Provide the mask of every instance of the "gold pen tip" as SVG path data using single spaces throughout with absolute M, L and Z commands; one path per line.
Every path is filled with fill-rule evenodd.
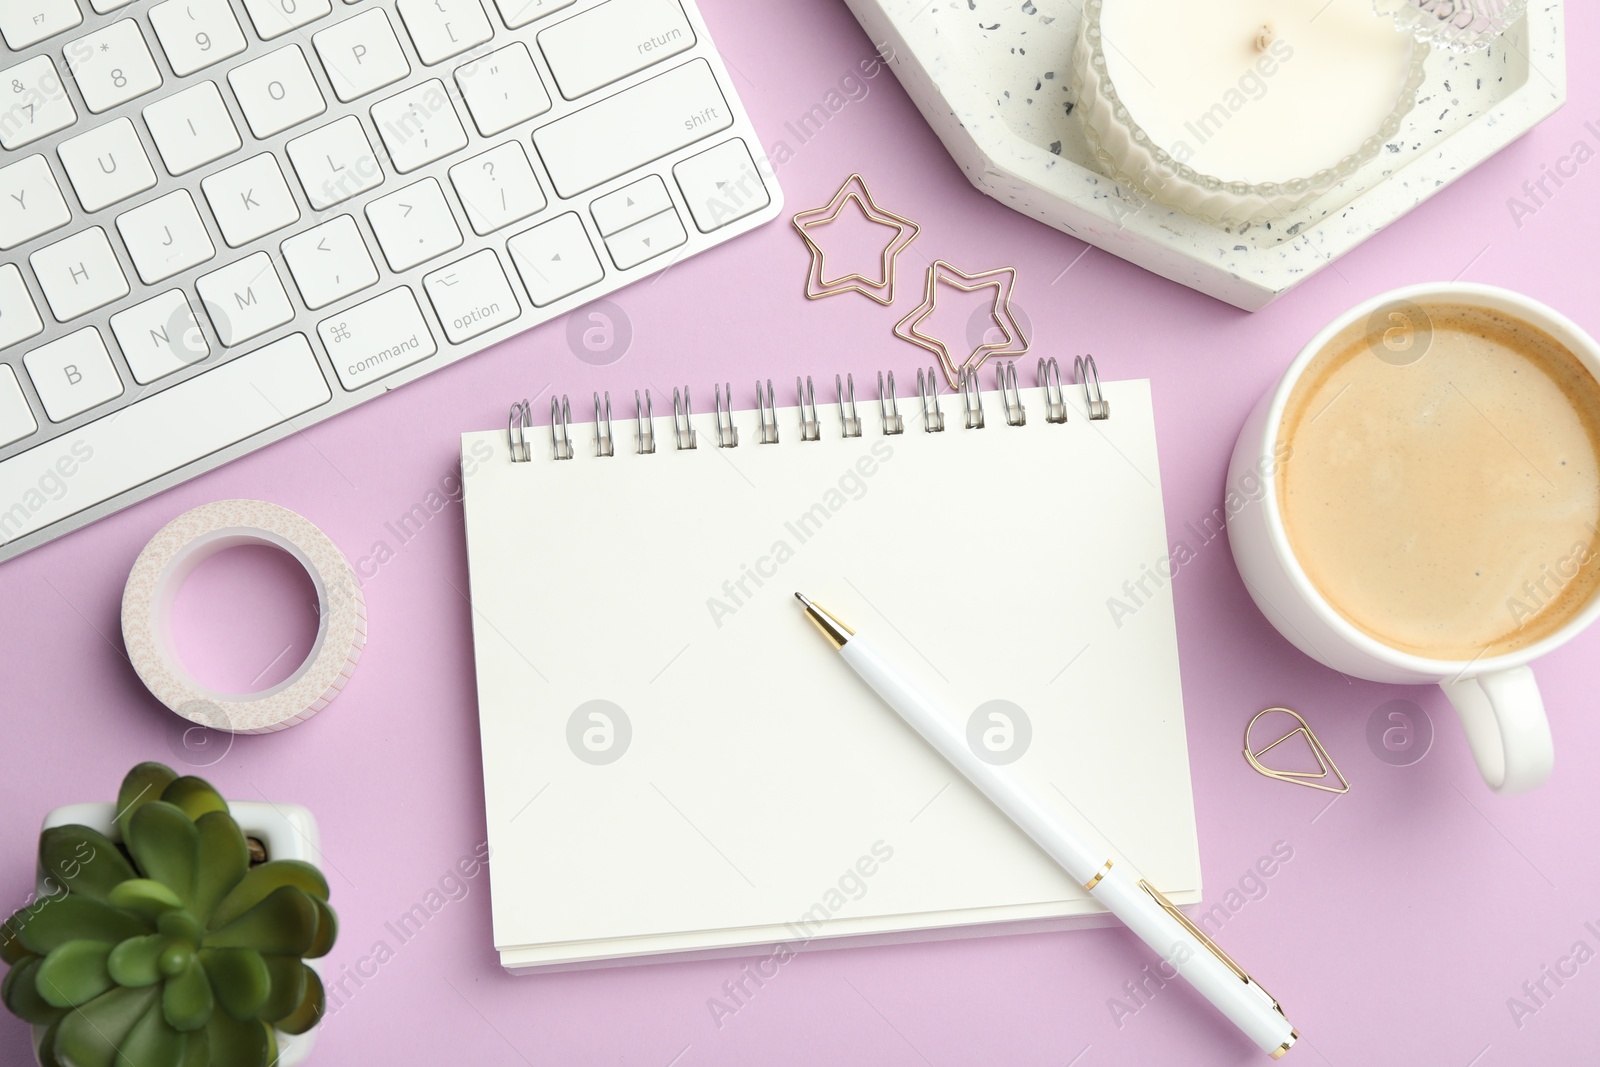
M 797 590 L 794 595 L 804 607 L 808 616 L 830 642 L 837 648 L 841 648 L 853 635 L 853 631 L 839 620 Z

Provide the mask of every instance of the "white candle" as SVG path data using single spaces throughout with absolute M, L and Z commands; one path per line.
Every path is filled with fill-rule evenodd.
M 1134 123 L 1178 163 L 1227 183 L 1286 183 L 1310 178 L 1372 148 L 1365 145 L 1414 93 L 1414 63 L 1425 50 L 1387 18 L 1376 16 L 1370 0 L 1101 0 L 1098 19 L 1104 72 L 1085 71 L 1082 107 L 1093 136 L 1112 154 L 1114 165 L 1137 176 L 1153 162 L 1128 153 L 1117 130 L 1098 127 L 1116 124 L 1102 98 L 1108 81 Z M 1167 175 L 1154 175 L 1145 189 L 1167 200 L 1182 190 L 1154 190 Z M 1077 64 L 1087 61 L 1088 42 L 1080 41 Z

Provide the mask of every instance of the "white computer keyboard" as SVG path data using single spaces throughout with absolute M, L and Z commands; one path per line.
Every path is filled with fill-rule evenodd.
M 749 230 L 779 214 L 782 197 L 693 0 L 0 0 L 0 528 L 0 561 Z

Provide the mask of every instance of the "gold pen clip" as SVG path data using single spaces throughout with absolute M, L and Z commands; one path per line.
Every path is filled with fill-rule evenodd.
M 1194 922 L 1158 890 L 1142 878 L 1138 884 L 1160 906 L 1198 940 L 1242 981 L 1253 986 L 1262 993 L 1280 1015 L 1284 1015 L 1282 1007 L 1272 995 L 1254 979 Z

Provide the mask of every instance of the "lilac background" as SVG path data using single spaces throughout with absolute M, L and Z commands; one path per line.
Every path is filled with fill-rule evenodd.
M 10 911 L 28 892 L 38 819 L 57 804 L 110 798 L 128 765 L 152 757 L 185 767 L 180 724 L 142 689 L 122 654 L 117 609 L 127 569 L 147 538 L 184 508 L 240 495 L 280 502 L 318 522 L 355 561 L 385 540 L 396 554 L 365 584 L 372 638 L 356 678 L 333 707 L 308 725 L 186 758 L 233 798 L 304 802 L 317 812 L 343 932 L 329 969 L 353 968 L 396 920 L 485 838 L 461 512 L 454 504 L 403 546 L 385 526 L 452 476 L 460 431 L 503 425 L 508 398 L 686 381 L 707 395 L 712 381 L 895 368 L 907 381 L 919 354 L 888 334 L 896 313 L 854 296 L 808 304 L 799 294 L 806 259 L 789 227 L 779 222 L 614 297 L 633 325 L 631 349 L 601 368 L 576 359 L 557 321 L 0 567 L 0 698 L 6 710 L 9 773 L 0 782 L 0 899 Z M 1280 841 L 1294 854 L 1227 922 L 1221 941 L 1276 993 L 1305 1037 L 1295 1063 L 1479 1065 L 1592 1062 L 1600 1027 L 1600 962 L 1589 961 L 1518 1027 L 1506 1002 L 1581 941 L 1600 950 L 1600 865 L 1592 835 L 1600 791 L 1600 719 L 1593 715 L 1596 631 L 1540 665 L 1559 752 L 1553 781 L 1531 797 L 1499 800 L 1484 789 L 1439 693 L 1350 681 L 1305 659 L 1272 631 L 1250 603 L 1220 539 L 1175 578 L 1183 673 L 1208 902 L 1218 902 Z M 1220 504 L 1225 460 L 1246 411 L 1307 337 L 1343 308 L 1393 285 L 1455 277 L 1519 288 L 1600 331 L 1594 284 L 1600 165 L 1588 164 L 1519 227 L 1507 201 L 1581 142 L 1600 148 L 1600 70 L 1583 60 L 1600 35 L 1600 13 L 1570 4 L 1571 103 L 1556 117 L 1277 304 L 1253 317 L 1169 283 L 1006 210 L 970 188 L 887 72 L 803 146 L 785 129 L 870 53 L 870 43 L 836 0 L 779 5 L 703 0 L 705 14 L 769 149 L 781 136 L 797 154 L 779 173 L 793 211 L 825 202 L 848 172 L 862 170 L 883 203 L 926 224 L 908 265 L 938 254 L 970 269 L 1013 263 L 1040 354 L 1096 353 L 1109 376 L 1154 379 L 1169 530 L 1174 539 Z M 1171 985 L 1119 1026 L 1107 1004 L 1152 956 L 1122 930 L 801 955 L 719 1028 L 706 1006 L 741 964 L 721 961 L 539 977 L 508 978 L 492 953 L 486 877 L 479 876 L 325 1023 L 315 1062 L 524 1064 L 598 1062 L 653 1065 L 840 1062 L 1073 1064 L 1258 1063 L 1258 1054 L 1186 989 Z M 1285 702 L 1308 715 L 1352 782 L 1342 799 L 1257 778 L 1239 756 L 1242 727 L 1256 709 Z M 1365 740 L 1369 716 L 1394 698 L 1414 700 L 1436 728 L 1432 751 L 1412 767 L 1382 763 Z M 0 1019 L 0 1062 L 28 1060 L 26 1028 Z M 245 646 L 271 647 L 286 626 L 280 609 Z M 233 625 L 258 625 L 247 605 Z

